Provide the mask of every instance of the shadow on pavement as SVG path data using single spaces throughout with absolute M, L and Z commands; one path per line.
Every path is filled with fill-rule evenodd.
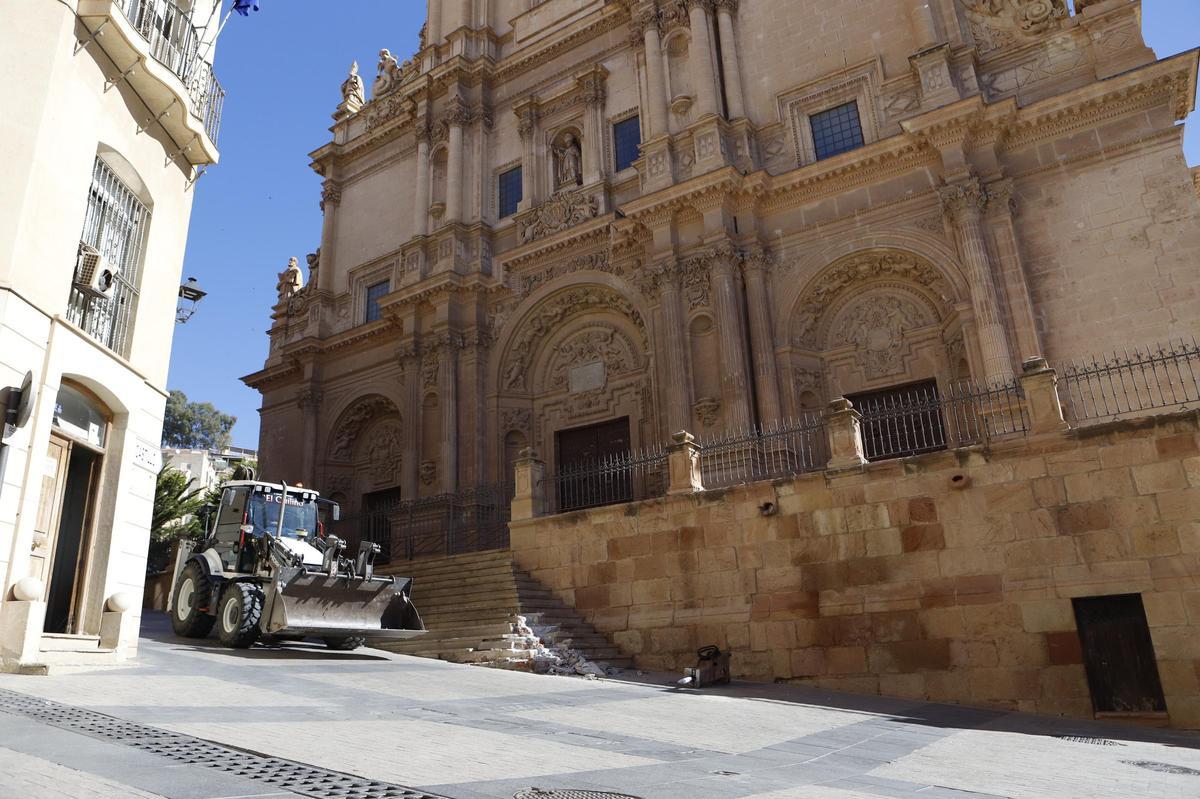
M 345 652 L 330 650 L 322 644 L 305 641 L 277 641 L 256 644 L 248 649 L 233 649 L 224 647 L 216 638 L 192 639 L 179 637 L 172 631 L 169 619 L 165 613 L 144 610 L 139 633 L 140 638 L 164 644 L 177 651 L 192 651 L 201 652 L 216 651 L 234 658 L 261 660 L 285 659 L 291 660 L 367 661 L 372 662 L 387 661 L 392 659 L 385 654 L 378 654 L 370 650 Z

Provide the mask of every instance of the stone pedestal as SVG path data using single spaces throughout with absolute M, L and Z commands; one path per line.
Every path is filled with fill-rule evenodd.
M 1064 418 L 1057 388 L 1057 376 L 1055 370 L 1049 367 L 1043 357 L 1034 357 L 1024 361 L 1022 365 L 1022 373 L 1019 379 L 1025 398 L 1025 405 L 1029 418 L 1029 433 L 1034 434 L 1070 430 L 1070 425 Z
M 545 480 L 545 465 L 533 449 L 526 449 L 521 452 L 520 458 L 514 463 L 514 494 L 511 506 L 511 521 L 527 520 L 544 515 Z
M 10 600 L 0 605 L 0 663 L 6 671 L 15 671 L 20 665 L 37 663 L 40 651 L 40 642 L 44 624 L 46 605 L 43 601 Z
M 704 490 L 701 474 L 700 451 L 693 436 L 686 431 L 682 430 L 672 435 L 673 442 L 668 449 L 668 460 L 670 481 L 667 495 L 693 494 Z
M 827 426 L 831 456 L 827 468 L 831 470 L 839 470 L 863 467 L 867 462 L 865 457 L 861 433 L 861 415 L 853 407 L 851 402 L 842 396 L 828 403 Z

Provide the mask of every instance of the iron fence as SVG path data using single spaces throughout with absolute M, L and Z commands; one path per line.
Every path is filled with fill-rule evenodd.
M 403 501 L 398 495 L 376 503 L 342 522 L 342 528 L 361 541 L 370 541 L 380 545 L 379 562 L 384 563 L 424 556 L 454 555 L 509 547 L 508 524 L 511 517 L 512 481 L 480 484 L 457 492 Z
M 861 415 L 862 441 L 866 458 L 871 461 L 899 458 L 951 448 L 983 443 L 997 436 L 1024 433 L 1029 428 L 1020 384 L 1014 380 L 982 387 L 967 383 L 952 384 L 943 395 L 933 382 L 861 398 L 853 402 Z
M 638 451 L 631 451 L 561 466 L 556 473 L 547 477 L 548 499 L 552 506 L 552 512 L 560 513 L 663 496 L 668 488 L 667 451 L 662 445 Z
M 707 488 L 717 488 L 801 474 L 823 469 L 829 460 L 827 425 L 822 415 L 814 413 L 751 428 L 745 432 L 703 438 L 699 441 L 702 483 Z
M 149 45 L 151 54 L 181 80 L 187 88 L 191 102 L 190 113 L 202 122 L 211 141 L 217 142 L 225 93 L 216 78 L 211 65 L 201 54 L 205 46 L 200 32 L 193 23 L 192 13 L 171 0 L 121 0 L 120 7 L 124 15 Z
M 1069 363 L 1058 368 L 1059 392 L 1068 421 L 1075 423 L 1119 417 L 1125 414 L 1171 407 L 1183 407 L 1200 402 L 1200 348 L 1194 338 L 1113 354 L 1105 359 Z

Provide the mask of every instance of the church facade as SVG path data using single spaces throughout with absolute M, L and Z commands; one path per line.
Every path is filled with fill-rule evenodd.
M 1199 321 L 1200 200 L 1182 152 L 1182 120 L 1195 105 L 1197 54 L 1158 60 L 1142 39 L 1139 0 L 1006 0 L 863 0 L 853 3 L 758 0 L 430 0 L 426 28 L 410 61 L 382 52 L 374 77 L 348 76 L 329 142 L 311 155 L 324 181 L 319 250 L 281 274 L 266 365 L 244 380 L 263 394 L 260 462 L 264 477 L 314 485 L 355 513 L 381 503 L 450 496 L 509 479 L 520 452 L 534 448 L 552 471 L 587 457 L 659 445 L 680 429 L 704 436 L 768 425 L 824 408 L 834 397 L 877 396 L 917 386 L 1008 385 L 1028 357 L 1043 356 L 1053 364 L 1195 334 Z

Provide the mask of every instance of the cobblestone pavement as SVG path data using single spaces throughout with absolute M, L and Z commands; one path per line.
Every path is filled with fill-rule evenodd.
M 507 798 L 529 787 L 617 792 L 647 799 L 852 799 L 866 797 L 933 799 L 1080 797 L 1200 797 L 1200 735 L 842 694 L 793 686 L 738 684 L 697 693 L 671 691 L 667 674 L 631 681 L 535 676 L 391 655 L 371 650 L 342 654 L 304 645 L 236 652 L 171 636 L 164 616 L 151 616 L 145 623 L 139 659 L 135 665 L 48 677 L 0 676 L 0 688 L 265 755 L 259 760 L 279 764 L 278 758 L 456 799 Z M 161 797 L 202 799 L 294 796 L 288 784 L 224 772 L 24 716 L 0 713 L 0 798 Z M 304 796 L 368 796 L 310 787 Z M 386 796 L 419 796 L 398 789 Z

